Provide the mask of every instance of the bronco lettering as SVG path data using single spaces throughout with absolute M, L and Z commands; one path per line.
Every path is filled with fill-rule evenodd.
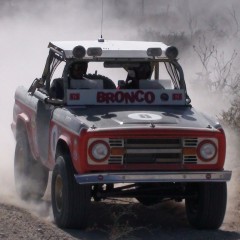
M 149 104 L 154 102 L 155 98 L 155 97 L 154 93 L 149 91 L 147 92 L 141 91 L 143 90 L 137 90 L 139 91 L 126 92 L 118 91 L 114 93 L 112 92 L 98 92 L 97 95 L 97 102 L 100 103 L 116 103 L 114 102 L 121 103 L 136 103 L 145 102 Z

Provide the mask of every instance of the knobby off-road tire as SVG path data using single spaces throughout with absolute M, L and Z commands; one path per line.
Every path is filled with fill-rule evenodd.
M 21 199 L 26 200 L 38 200 L 43 197 L 47 187 L 49 172 L 47 168 L 46 168 L 40 163 L 33 159 L 30 149 L 26 131 L 21 131 L 18 135 L 15 149 L 14 166 L 14 174 L 16 190 Z
M 191 198 L 186 198 L 185 202 L 186 206 L 186 211 L 189 222 L 192 226 L 198 229 L 218 229 L 221 225 L 223 221 L 225 213 L 227 201 L 227 187 L 225 182 L 221 182 L 217 183 L 198 183 L 190 185 L 190 191 L 196 194 Z
M 91 79 L 102 79 L 103 81 L 103 88 L 106 89 L 116 89 L 116 86 L 112 80 L 102 75 L 98 74 L 86 74 L 85 77 Z
M 59 156 L 56 161 L 52 176 L 52 184 L 51 189 L 52 205 L 53 213 L 56 224 L 61 228 L 76 228 L 83 229 L 87 227 L 88 221 L 89 210 L 91 198 L 91 187 L 88 185 L 80 185 L 75 181 L 74 174 L 74 170 L 69 155 Z

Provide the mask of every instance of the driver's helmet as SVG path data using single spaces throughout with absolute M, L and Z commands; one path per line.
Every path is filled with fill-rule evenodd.
M 88 66 L 88 63 L 86 62 L 74 62 L 74 64 L 73 62 L 69 68 L 69 75 L 71 79 L 82 79 L 84 74 L 86 74 Z
M 151 68 L 151 64 L 147 62 L 148 63 L 144 62 L 146 63 L 141 63 L 139 64 L 141 65 L 136 68 L 134 68 L 135 74 L 136 79 L 140 80 L 141 79 L 147 79 L 151 78 L 152 69 Z
M 152 71 L 151 64 L 148 62 L 142 62 L 144 63 L 139 63 L 139 66 L 137 67 L 130 68 L 128 69 L 128 73 L 126 81 L 127 85 L 127 88 L 131 88 L 138 89 L 139 87 L 139 80 L 144 79 L 150 79 L 151 77 Z

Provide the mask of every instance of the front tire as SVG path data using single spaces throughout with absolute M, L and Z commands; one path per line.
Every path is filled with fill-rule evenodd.
M 14 174 L 16 190 L 21 199 L 26 200 L 38 200 L 43 197 L 47 187 L 49 171 L 40 163 L 33 159 L 30 149 L 26 132 L 23 131 L 18 134 L 15 150 L 14 165 Z
M 227 187 L 225 182 L 215 183 L 198 183 L 189 185 L 188 189 L 193 195 L 192 197 L 186 198 L 185 203 L 186 207 L 186 211 L 189 222 L 192 226 L 198 229 L 218 229 L 221 225 L 223 221 L 226 209 L 227 199 Z
M 59 156 L 56 161 L 56 164 L 53 171 L 52 178 L 51 197 L 52 195 L 52 205 L 53 213 L 57 226 L 61 228 L 78 228 L 83 229 L 87 227 L 89 211 L 91 196 L 91 190 L 90 186 L 86 185 L 78 185 L 74 177 L 74 170 L 69 156 Z

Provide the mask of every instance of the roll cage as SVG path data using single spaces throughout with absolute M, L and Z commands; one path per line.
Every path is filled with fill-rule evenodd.
M 71 64 L 76 61 L 99 62 L 116 62 L 120 64 L 126 63 L 139 62 L 151 62 L 153 65 L 154 79 L 159 79 L 159 63 L 163 62 L 170 77 L 172 81 L 173 85 L 175 89 L 184 89 L 186 94 L 189 104 L 191 101 L 188 95 L 184 78 L 184 74 L 181 66 L 178 62 L 177 58 L 168 58 L 167 56 L 163 57 L 149 56 L 139 57 L 137 56 L 132 58 L 128 57 L 127 58 L 120 56 L 113 57 L 105 56 L 104 57 L 98 56 L 84 57 L 81 59 L 74 57 L 72 53 L 70 55 L 69 50 L 65 50 L 57 46 L 50 42 L 48 48 L 49 46 L 49 54 L 47 58 L 43 73 L 41 78 L 35 79 L 32 85 L 29 89 L 30 94 L 33 95 L 36 89 L 37 89 L 46 96 L 45 101 L 54 104 L 63 104 L 65 100 L 52 100 L 49 94 L 50 90 L 50 83 L 53 75 L 56 69 L 61 62 L 66 62 L 62 76 L 66 80 L 68 75 L 68 69 Z M 68 89 L 68 83 L 64 80 L 64 89 Z

